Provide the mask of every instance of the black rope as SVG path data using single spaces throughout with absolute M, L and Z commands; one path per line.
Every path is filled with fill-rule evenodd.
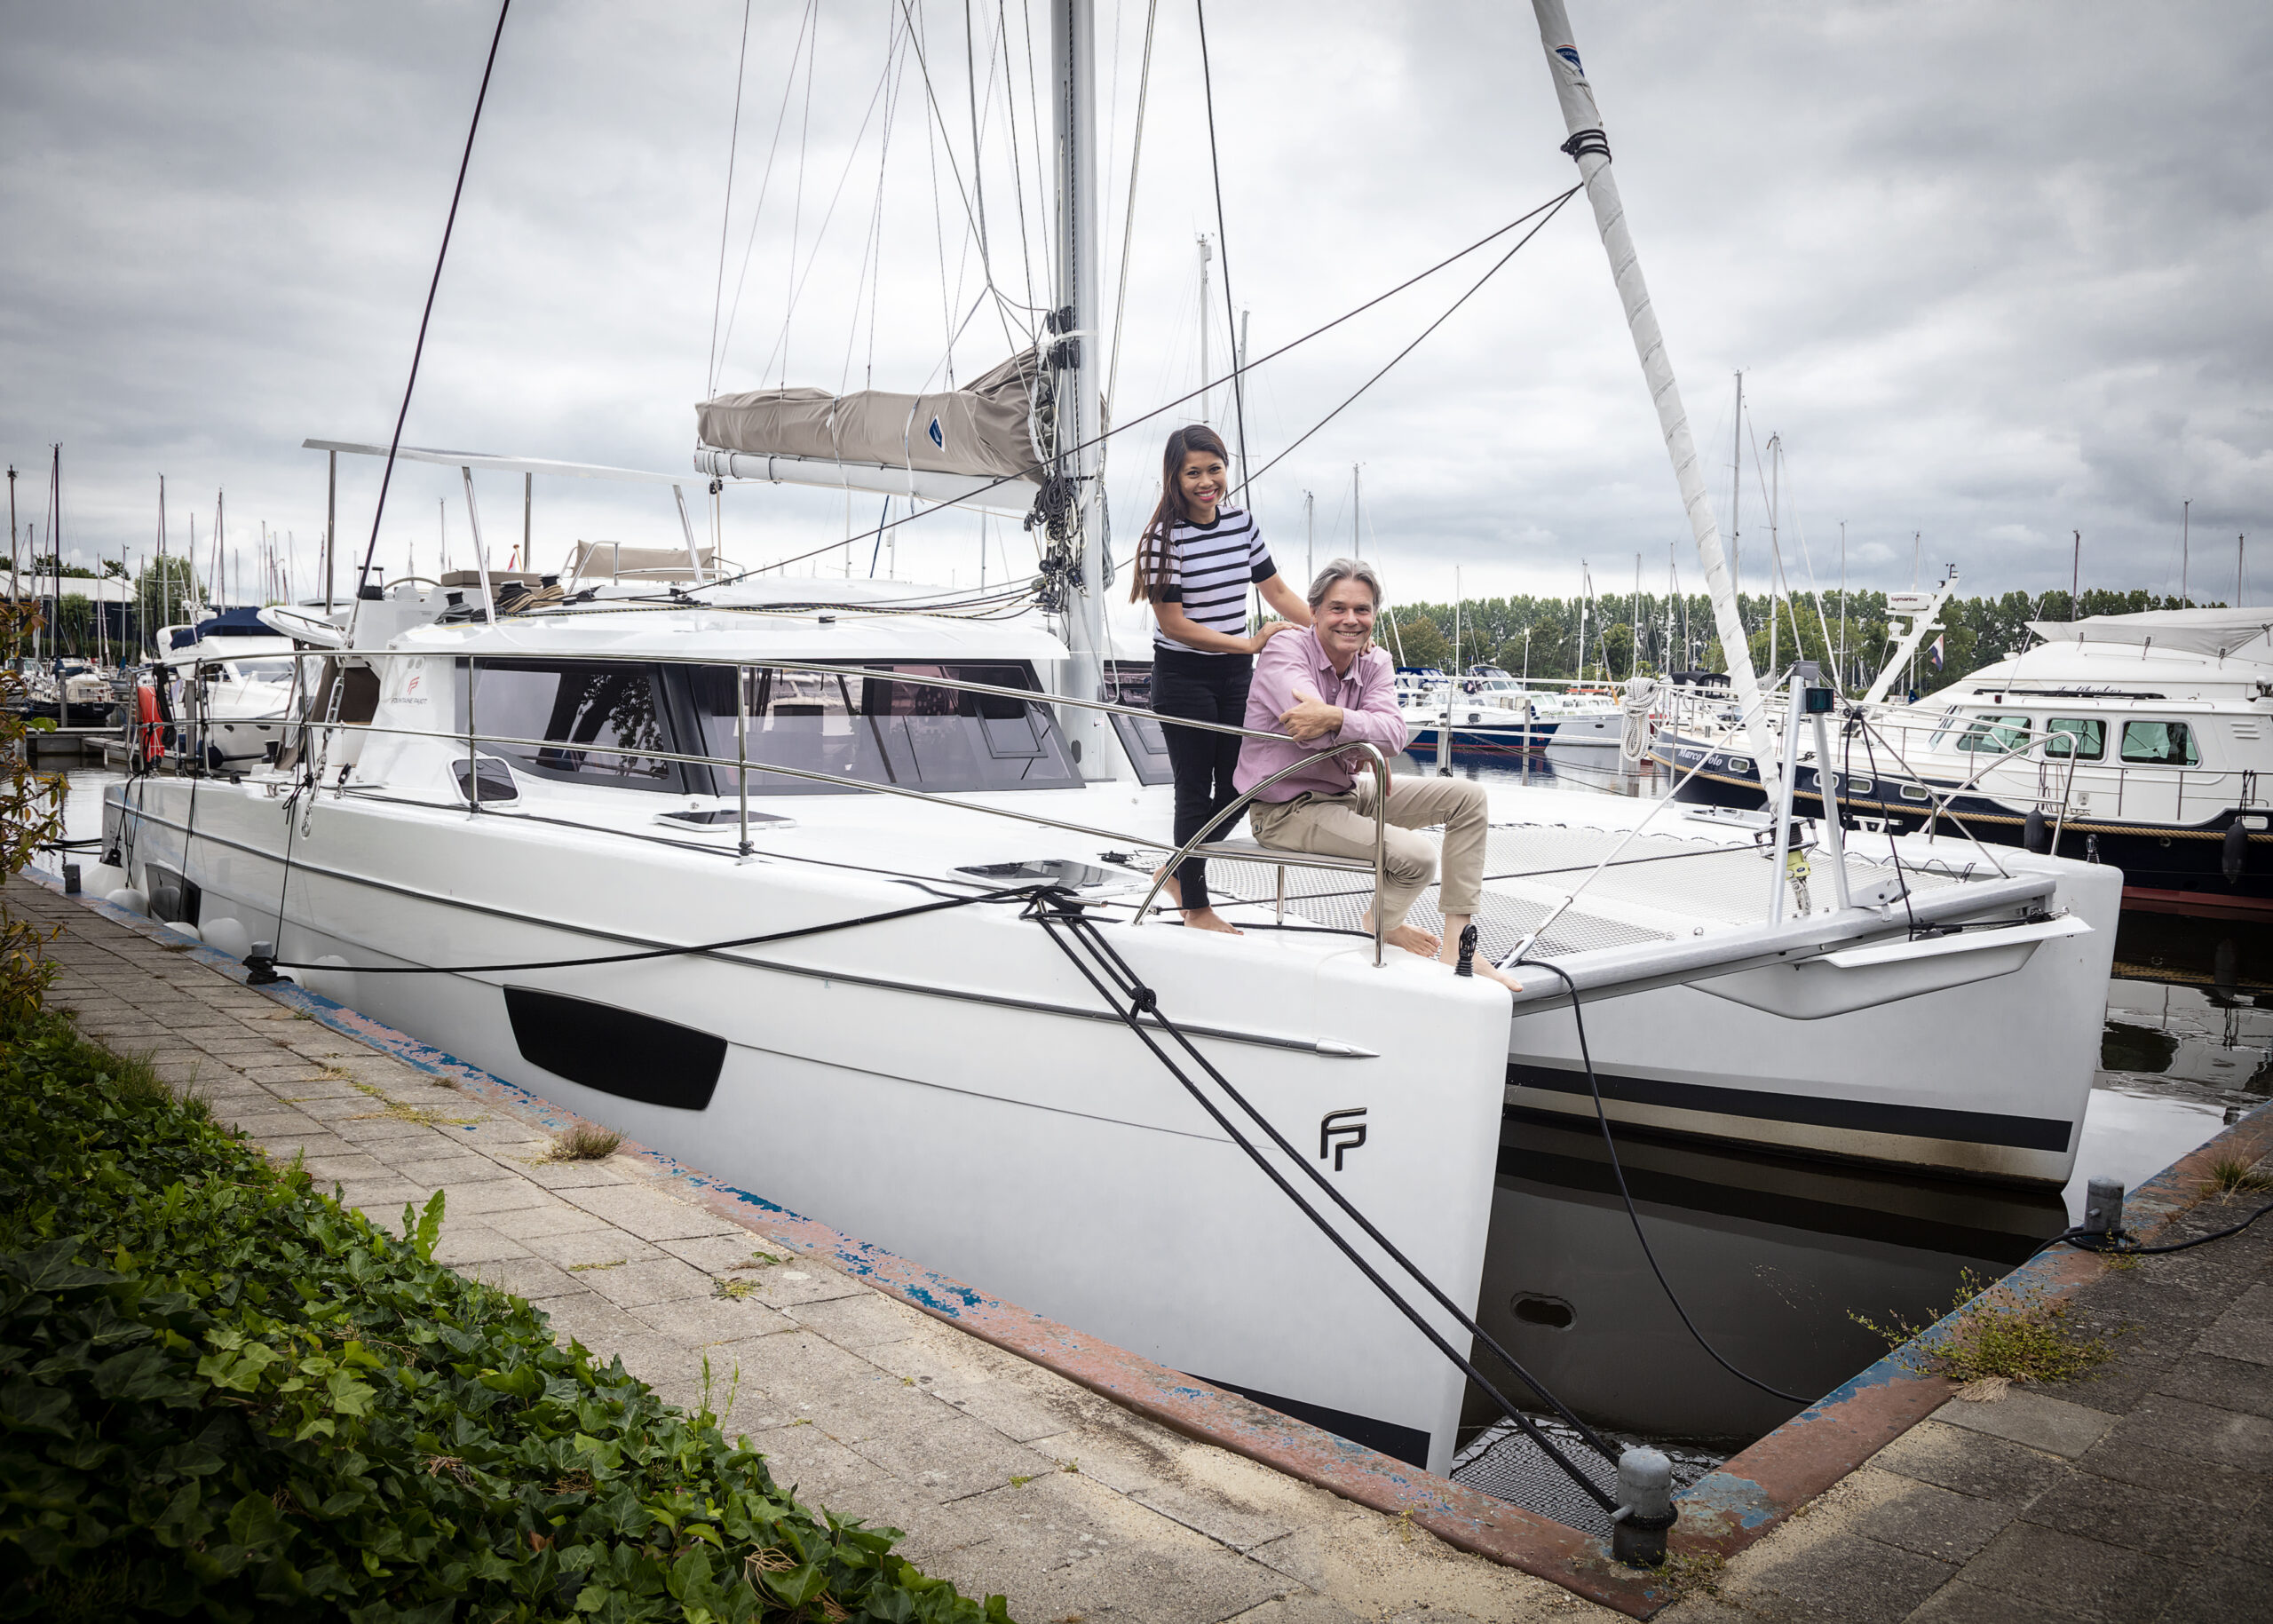
M 2273 1203 L 2268 1203 L 2240 1222 L 2221 1230 L 2175 1242 L 2151 1246 L 2141 1245 L 2120 1234 L 2110 1235 L 2071 1229 L 2047 1242 L 2041 1251 L 2063 1243 L 2084 1250 L 2104 1255 L 2134 1256 L 2175 1253 L 2240 1233 L 2273 1211 Z
M 391 441 L 375 512 L 371 538 L 358 577 L 357 603 L 368 579 L 379 537 L 384 509 L 433 308 L 483 107 L 511 0 L 503 0 L 469 129 L 455 185 L 419 328 L 406 387 Z
M 308 970 L 330 970 L 356 973 L 442 974 L 504 973 L 626 963 L 693 955 L 705 955 L 733 948 L 760 946 L 986 902 L 1022 900 L 1034 897 L 1041 888 L 1031 885 L 933 901 L 907 907 L 791 930 L 715 942 L 543 962 L 474 965 L 437 966 L 420 965 L 359 966 L 274 961 L 271 968 Z M 574 930 L 571 925 L 552 928 Z
M 1748 1385 L 1780 1399 L 1806 1406 L 1816 1402 L 1812 1398 L 1785 1391 L 1743 1372 L 1723 1357 L 1701 1333 L 1668 1282 L 1644 1232 L 1615 1147 L 1584 1029 L 1580 999 L 1574 981 L 1563 969 L 1548 961 L 1524 958 L 1514 963 L 1535 965 L 1558 976 L 1570 994 L 1580 1055 L 1618 1190 L 1646 1260 L 1667 1299 L 1697 1343 L 1723 1369 Z
M 1072 897 L 1059 890 L 1037 895 L 1027 916 L 1035 919 L 1113 1010 L 1237 1145 L 1399 1312 L 1489 1397 L 1513 1422 L 1605 1511 L 1616 1512 L 1619 1502 L 1564 1454 L 1548 1436 L 1439 1333 L 1292 1184 L 1155 1040 L 1153 1027 L 1165 1032 L 1232 1101 L 1409 1276 L 1609 1461 L 1619 1458 L 1609 1444 L 1577 1417 L 1411 1261 L 1287 1142 L 1271 1121 L 1240 1094 L 1160 1008 L 1157 994 L 1136 977 Z M 1109 985 L 1066 938 L 1077 939 L 1115 985 Z

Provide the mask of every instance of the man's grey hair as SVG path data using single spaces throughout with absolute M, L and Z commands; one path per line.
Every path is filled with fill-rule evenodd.
M 1378 610 L 1383 600 L 1383 590 L 1378 574 L 1369 564 L 1357 558 L 1337 558 L 1331 560 L 1321 569 L 1310 586 L 1306 601 L 1314 612 L 1319 607 L 1327 593 L 1335 584 L 1346 579 L 1363 582 L 1371 591 L 1374 607 Z

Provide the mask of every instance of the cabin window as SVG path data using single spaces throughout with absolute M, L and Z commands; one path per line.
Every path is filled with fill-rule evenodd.
M 681 788 L 677 764 L 644 752 L 676 750 L 654 669 L 632 663 L 482 660 L 478 662 L 474 685 L 474 723 L 486 751 L 505 758 L 519 771 L 541 778 L 606 787 L 676 792 Z M 548 741 L 543 744 L 487 743 L 492 737 Z M 456 725 L 465 725 L 463 708 Z
M 1921 785 L 1905 783 L 1900 786 L 1900 794 L 1903 799 L 1924 804 L 1929 800 L 1928 791 Z
M 828 793 L 834 784 L 878 783 L 935 792 L 1074 788 L 1081 782 L 1050 712 L 1041 702 L 925 685 L 913 678 L 935 677 L 1038 692 L 1031 669 L 1020 663 L 957 662 L 949 664 L 912 663 L 808 672 L 749 671 L 748 755 L 752 764 L 796 770 L 793 773 L 751 772 L 751 791 L 770 794 Z M 737 757 L 733 669 L 705 666 L 693 672 L 693 698 L 707 755 L 730 762 Z M 732 766 L 713 769 L 722 794 L 735 781 Z
M 2027 742 L 2031 730 L 2030 717 L 2024 715 L 1984 714 L 1975 717 L 1954 743 L 1959 750 L 2000 754 L 2008 753 L 2020 749 Z
M 2120 758 L 2126 764 L 2160 765 L 2188 767 L 2198 765 L 2200 760 L 2190 725 L 2181 722 L 2135 720 L 2126 722 L 2121 739 Z
M 2072 750 L 2078 759 L 2097 761 L 2104 756 L 2104 722 L 2099 718 L 2063 718 L 2055 717 L 2047 722 L 2047 756 L 2066 759 Z M 2074 734 L 2072 741 L 2064 734 Z

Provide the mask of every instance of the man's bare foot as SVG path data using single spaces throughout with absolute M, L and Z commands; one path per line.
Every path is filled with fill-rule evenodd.
M 1420 956 L 1432 958 L 1437 955 L 1442 944 L 1439 937 L 1408 924 L 1392 928 L 1384 934 L 1383 941 Z M 1369 933 L 1373 927 L 1372 916 L 1368 912 L 1361 915 L 1360 927 Z
M 1184 923 L 1188 927 L 1216 931 L 1238 936 L 1244 934 L 1210 907 L 1183 911 Z
M 1475 976 L 1493 980 L 1507 987 L 1512 992 L 1523 991 L 1523 984 L 1492 964 L 1485 958 L 1479 956 L 1472 962 L 1471 969 Z

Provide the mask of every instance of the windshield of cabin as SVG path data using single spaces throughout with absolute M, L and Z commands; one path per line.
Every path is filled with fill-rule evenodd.
M 1037 691 L 1033 673 L 1023 664 L 1003 662 L 894 663 L 822 672 L 747 671 L 748 761 L 825 775 L 836 784 L 876 783 L 933 792 L 1076 788 L 1081 782 L 1051 713 L 1039 702 L 925 686 L 907 678 L 934 677 Z M 707 756 L 737 760 L 737 710 L 733 667 L 700 667 L 692 671 L 694 707 Z M 828 793 L 834 783 L 755 769 L 748 777 L 751 792 L 774 795 Z M 721 794 L 733 792 L 734 769 L 713 770 Z

